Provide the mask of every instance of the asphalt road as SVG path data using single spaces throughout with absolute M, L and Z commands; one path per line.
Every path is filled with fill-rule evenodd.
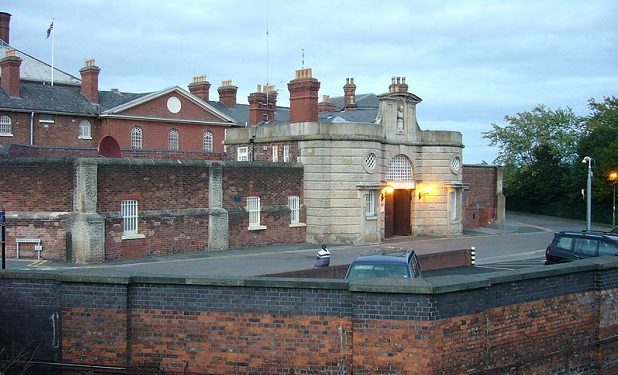
M 219 277 L 246 277 L 311 268 L 319 246 L 315 244 L 294 244 L 231 250 L 211 253 L 207 252 L 159 257 L 151 257 L 133 261 L 112 262 L 96 265 L 81 266 L 46 261 L 24 260 L 7 260 L 7 269 L 12 270 L 50 271 L 84 275 L 114 276 L 149 275 Z M 380 245 L 352 246 L 328 246 L 332 254 L 331 265 L 349 264 L 355 257 L 379 246 L 387 246 L 411 248 L 421 254 L 475 247 L 478 271 L 511 269 L 543 265 L 545 248 L 552 239 L 554 230 L 580 230 L 585 228 L 585 221 L 580 221 L 508 212 L 506 223 L 485 228 L 465 231 L 463 236 L 447 238 L 421 237 L 399 237 L 391 239 Z M 607 230 L 609 226 L 593 225 L 593 229 Z

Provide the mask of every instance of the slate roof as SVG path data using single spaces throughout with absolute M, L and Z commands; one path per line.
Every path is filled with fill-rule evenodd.
M 249 124 L 249 104 L 236 104 L 235 107 L 229 108 L 221 102 L 217 101 L 208 101 L 208 103 L 216 109 L 229 116 L 235 119 L 238 124 Z M 290 109 L 287 107 L 283 107 L 277 106 L 275 110 L 275 119 L 274 123 L 288 123 L 290 116 Z
M 31 111 L 53 113 L 62 113 L 91 116 L 95 116 L 99 113 L 97 106 L 92 104 L 81 94 L 79 86 L 51 85 L 34 82 L 22 82 L 20 86 L 20 98 L 15 98 L 9 97 L 4 90 L 0 89 L 0 109 L 16 111 Z
M 355 95 L 355 100 L 358 108 L 378 108 L 379 104 L 378 98 L 376 94 L 370 93 L 365 94 Z M 336 111 L 340 111 L 343 110 L 345 97 L 341 96 L 339 97 L 331 97 L 330 101 L 336 105 Z
M 378 108 L 360 108 L 355 110 L 328 112 L 323 112 L 319 113 L 319 120 L 323 121 L 336 123 L 339 122 L 369 123 L 374 123 L 378 115 Z
M 7 49 L 12 48 L 16 50 L 16 55 L 23 60 L 20 67 L 20 76 L 22 80 L 41 82 L 46 82 L 50 83 L 51 79 L 51 65 L 48 64 L 6 44 L 4 41 L 0 40 L 0 56 L 4 56 Z M 60 70 L 54 67 L 54 85 L 58 84 L 69 85 L 80 85 L 81 79 Z
M 110 109 L 127 103 L 140 98 L 147 95 L 152 93 L 129 93 L 121 92 L 117 90 L 113 90 L 109 91 L 99 91 L 99 104 L 102 112 Z

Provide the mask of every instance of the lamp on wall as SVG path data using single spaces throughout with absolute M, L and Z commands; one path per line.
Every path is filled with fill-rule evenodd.
M 431 186 L 427 185 L 426 184 L 423 188 L 418 190 L 418 196 L 419 200 L 423 197 L 429 195 L 432 189 L 431 190 Z

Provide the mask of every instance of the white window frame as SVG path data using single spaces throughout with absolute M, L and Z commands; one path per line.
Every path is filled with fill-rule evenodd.
M 214 141 L 214 135 L 213 133 L 209 131 L 205 131 L 203 134 L 203 151 L 207 152 L 211 152 L 213 151 Z
M 385 176 L 385 181 L 403 181 L 405 182 L 414 181 L 412 167 L 410 162 L 408 158 L 403 154 L 399 154 L 392 158 Z
M 365 216 L 368 217 L 375 217 L 376 215 L 376 192 L 374 191 L 369 191 L 365 196 Z
M 287 145 L 287 144 L 283 146 L 283 162 L 289 162 L 290 152 L 290 145 Z
M 179 150 L 179 131 L 175 129 L 171 129 L 168 133 L 168 149 L 172 151 L 176 151 Z
M 121 202 L 121 214 L 123 222 L 123 230 L 122 239 L 129 239 L 144 238 L 144 235 L 139 234 L 139 217 L 138 200 L 125 200 Z
M 272 162 L 278 162 L 278 146 L 276 145 L 272 145 Z
M 139 127 L 133 127 L 131 131 L 131 149 L 136 150 L 141 150 L 143 147 L 143 132 L 141 128 Z
M 249 148 L 246 146 L 241 146 L 237 148 L 237 161 L 249 161 Z
M 88 139 L 86 140 L 92 139 L 91 132 L 91 125 L 89 121 L 87 120 L 81 120 L 79 124 L 79 135 L 78 139 Z
M 4 115 L 0 116 L 0 136 L 13 136 L 12 131 L 12 122 L 11 118 L 7 115 Z
M 267 228 L 261 224 L 261 202 L 260 197 L 254 196 L 250 196 L 245 199 L 247 199 L 247 205 L 246 209 L 249 215 L 249 223 L 248 230 L 262 230 Z
M 297 227 L 306 226 L 306 224 L 300 222 L 300 215 L 301 205 L 300 196 L 288 196 L 288 206 L 291 212 L 290 215 L 290 227 Z
M 459 220 L 459 210 L 458 205 L 459 201 L 458 197 L 458 193 L 457 189 L 453 189 L 449 194 L 449 200 L 450 216 L 450 220 L 454 222 Z

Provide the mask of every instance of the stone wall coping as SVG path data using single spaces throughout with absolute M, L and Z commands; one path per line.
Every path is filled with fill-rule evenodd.
M 413 294 L 440 294 L 484 288 L 498 284 L 542 278 L 559 276 L 582 272 L 618 269 L 618 257 L 606 257 L 592 258 L 579 261 L 548 266 L 541 268 L 530 268 L 513 271 L 504 271 L 479 275 L 455 275 L 413 279 L 379 279 L 350 281 L 338 279 L 292 278 L 278 277 L 250 277 L 246 278 L 238 277 L 183 277 L 148 275 L 132 276 L 104 276 L 71 274 L 70 269 L 61 271 L 47 271 L 3 270 L 0 274 L 0 278 L 7 279 L 46 280 L 55 280 L 59 282 L 76 283 L 115 284 L 160 284 L 249 287 L 279 288 L 348 290 L 354 292 Z

